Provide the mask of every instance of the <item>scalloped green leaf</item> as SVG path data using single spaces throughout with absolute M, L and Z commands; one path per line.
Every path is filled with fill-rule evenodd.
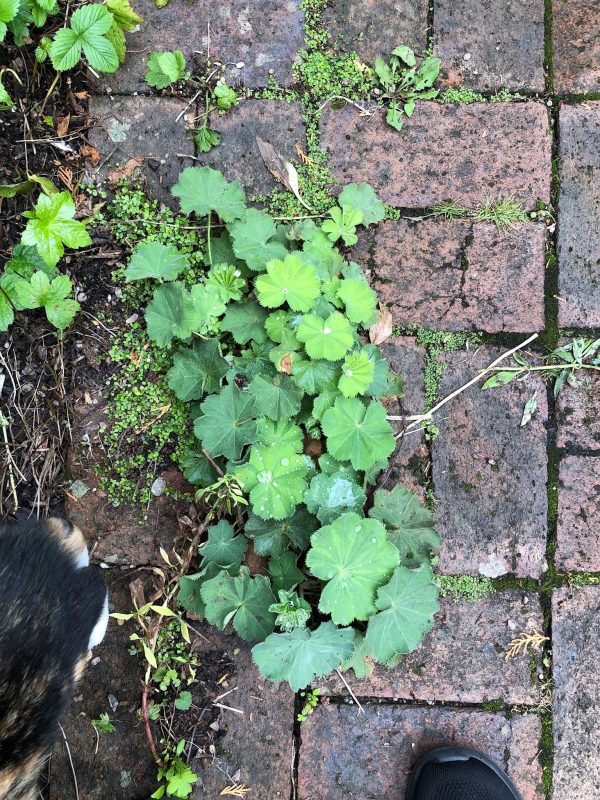
M 337 472 L 331 475 L 318 474 L 312 478 L 309 488 L 304 497 L 304 501 L 309 511 L 317 516 L 322 524 L 330 524 L 344 512 L 361 512 L 366 500 L 366 496 L 363 488 L 342 472 Z
M 303 446 L 303 434 L 301 428 L 293 423 L 291 419 L 281 419 L 277 421 L 267 418 L 257 419 L 257 425 L 258 443 L 267 447 L 278 444 L 288 444 L 298 453 L 302 452 Z
M 393 431 L 387 419 L 386 409 L 376 401 L 371 401 L 366 407 L 360 400 L 338 397 L 333 407 L 326 410 L 322 418 L 322 429 L 327 438 L 327 447 L 332 456 L 341 461 L 350 461 L 355 469 L 367 470 L 377 462 L 389 457 L 395 448 L 395 441 Z
M 188 257 L 172 245 L 166 245 L 156 241 L 146 241 L 138 243 L 132 252 L 125 274 L 127 281 L 150 279 L 165 281 L 175 280 L 189 265 Z
M 254 540 L 254 549 L 257 554 L 263 556 L 279 556 L 289 549 L 290 545 L 302 552 L 308 547 L 312 533 L 319 527 L 319 522 L 301 506 L 292 516 L 282 520 L 265 520 L 251 513 L 245 527 L 245 534 Z
M 257 406 L 263 414 L 274 420 L 279 420 L 295 416 L 299 411 L 303 392 L 294 383 L 288 375 L 279 373 L 271 378 L 266 378 L 261 375 L 255 377 L 248 387 L 248 391 L 255 397 Z
M 297 386 L 308 394 L 314 395 L 329 390 L 335 389 L 340 373 L 339 365 L 329 361 L 323 360 L 311 360 L 301 359 L 295 360 L 292 364 L 292 377 Z
M 374 668 L 374 662 L 372 654 L 366 645 L 365 635 L 357 630 L 355 638 L 355 647 L 353 655 L 342 664 L 340 671 L 345 672 L 352 669 L 357 679 L 361 679 L 369 677 L 372 673 Z
M 336 361 L 342 358 L 354 344 L 354 336 L 352 328 L 347 319 L 340 312 L 334 312 L 324 320 L 315 315 L 307 315 L 303 317 L 297 331 L 297 338 L 305 344 L 305 348 L 309 356 L 314 359 L 325 359 L 331 361 Z
M 248 545 L 247 539 L 240 535 L 236 535 L 234 528 L 230 523 L 221 519 L 217 524 L 208 528 L 208 539 L 199 549 L 199 555 L 203 557 L 203 565 L 210 562 L 218 564 L 222 568 L 241 564 L 246 553 Z
M 352 183 L 345 186 L 339 196 L 338 201 L 341 207 L 346 206 L 359 210 L 362 214 L 362 224 L 367 225 L 374 224 L 382 221 L 385 217 L 385 206 L 377 197 L 372 187 L 366 183 L 357 184 Z
M 269 215 L 262 211 L 250 207 L 243 220 L 236 222 L 229 227 L 229 231 L 232 238 L 234 252 L 237 257 L 244 260 L 250 269 L 256 272 L 263 271 L 270 260 L 286 258 L 287 252 L 285 245 L 273 238 L 277 233 L 276 225 Z
M 191 348 L 180 349 L 174 356 L 174 364 L 167 374 L 168 385 L 179 399 L 186 402 L 201 398 L 206 394 L 218 392 L 221 386 L 221 381 L 230 369 L 230 365 L 221 355 L 219 345 L 216 339 L 202 340 L 195 339 Z
M 236 385 L 227 385 L 217 394 L 210 395 L 199 405 L 204 415 L 195 419 L 194 432 L 202 442 L 204 448 L 213 456 L 222 455 L 233 461 L 238 460 L 245 445 L 255 443 L 257 435 L 255 418 L 257 413 L 253 396 L 243 392 Z
M 338 388 L 345 397 L 354 397 L 358 394 L 364 394 L 372 382 L 374 375 L 374 365 L 365 351 L 357 351 L 347 355 L 343 363 L 341 376 L 338 384 Z
M 231 623 L 238 634 L 247 641 L 263 641 L 273 630 L 276 616 L 268 609 L 275 601 L 269 579 L 264 576 L 258 575 L 252 578 L 247 567 L 241 567 L 239 577 L 233 577 L 223 570 L 214 578 L 203 583 L 200 590 L 206 609 L 205 614 L 207 621 L 223 630 Z
M 281 590 L 292 590 L 305 579 L 304 573 L 297 567 L 297 555 L 289 551 L 278 556 L 270 558 L 268 568 L 272 581 L 273 592 L 277 593 Z
M 377 296 L 373 289 L 371 289 L 365 281 L 351 278 L 343 278 L 337 291 L 338 298 L 344 303 L 346 314 L 352 322 L 366 326 L 372 323 L 376 314 Z
M 251 449 L 249 461 L 235 472 L 235 476 L 242 489 L 249 493 L 254 513 L 264 519 L 284 519 L 291 516 L 302 500 L 306 485 L 305 477 L 307 470 L 307 466 L 302 456 L 295 453 L 291 446 L 279 444 L 268 448 L 255 445 Z
M 312 307 L 314 302 L 320 293 L 320 285 L 314 266 L 304 261 L 295 254 L 286 255 L 285 260 L 274 260 L 267 263 L 266 272 L 259 275 L 255 282 L 255 288 L 260 304 L 269 308 L 276 308 L 286 303 L 293 311 L 307 312 Z
M 244 302 L 229 304 L 221 324 L 221 329 L 230 332 L 237 344 L 245 344 L 252 340 L 260 344 L 266 340 L 267 336 L 264 325 L 268 315 L 267 311 L 256 303 L 245 301 Z
M 348 206 L 330 208 L 329 212 L 331 219 L 325 221 L 321 227 L 323 232 L 325 232 L 331 242 L 335 242 L 341 238 L 346 246 L 351 246 L 357 243 L 356 227 L 363 221 L 363 215 L 361 211 Z
M 178 198 L 183 212 L 188 213 L 195 212 L 198 216 L 203 217 L 214 211 L 225 222 L 232 222 L 245 216 L 246 212 L 244 193 L 238 181 L 228 182 L 220 172 L 209 167 L 188 167 L 181 172 L 177 183 L 173 186 L 171 193 Z
M 158 287 L 145 311 L 146 323 L 149 337 L 162 347 L 166 347 L 175 339 L 188 340 L 195 331 L 199 330 L 204 320 L 192 296 L 181 282 L 173 282 Z

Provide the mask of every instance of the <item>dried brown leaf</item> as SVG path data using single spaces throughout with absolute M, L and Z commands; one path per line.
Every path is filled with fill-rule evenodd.
M 101 159 L 101 155 L 99 151 L 94 147 L 90 145 L 86 144 L 80 147 L 80 155 L 94 167 L 98 165 Z
M 275 178 L 294 194 L 301 204 L 308 210 L 312 210 L 310 206 L 302 199 L 299 189 L 298 175 L 295 166 L 290 162 L 268 142 L 257 136 L 256 141 L 263 160 L 267 168 Z
M 128 178 L 132 176 L 136 169 L 140 168 L 144 160 L 144 157 L 136 157 L 130 159 L 121 166 L 113 169 L 108 172 L 107 181 L 110 188 L 115 188 L 120 180 Z
M 56 130 L 58 137 L 63 137 L 67 134 L 70 122 L 70 113 L 64 116 L 58 117 L 57 121 Z
M 386 307 L 380 304 L 379 319 L 371 327 L 369 330 L 369 338 L 371 343 L 375 345 L 383 344 L 392 334 L 393 330 L 393 319 L 390 310 Z

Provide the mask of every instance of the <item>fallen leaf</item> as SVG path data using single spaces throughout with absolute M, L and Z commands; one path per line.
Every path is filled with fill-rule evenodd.
M 135 171 L 140 167 L 144 160 L 144 157 L 136 157 L 130 159 L 124 164 L 109 171 L 107 178 L 108 185 L 111 189 L 116 187 L 119 181 L 131 177 Z
M 280 371 L 287 374 L 291 374 L 292 370 L 292 363 L 291 354 L 287 354 L 281 359 L 279 363 L 279 367 Z
M 70 114 L 66 115 L 58 118 L 56 128 L 56 132 L 58 136 L 62 138 L 67 134 L 70 122 Z
M 381 344 L 387 340 L 392 335 L 393 329 L 393 322 L 392 315 L 388 308 L 380 304 L 379 319 L 369 328 L 369 339 L 372 344 L 377 345 Z
M 86 91 L 79 91 L 74 93 L 74 95 L 77 99 L 82 100 L 86 99 L 89 97 L 89 93 Z
M 142 578 L 136 578 L 129 586 L 131 596 L 134 608 L 137 609 L 141 608 L 146 603 L 144 589 L 144 584 Z
M 86 144 L 81 146 L 80 151 L 81 156 L 93 166 L 97 166 L 100 161 L 101 157 L 100 152 L 94 147 L 88 144 Z
M 525 405 L 520 426 L 523 427 L 529 423 L 537 409 L 537 392 L 534 392 Z
M 323 445 L 321 441 L 313 438 L 305 434 L 303 445 L 303 452 L 307 455 L 318 458 L 322 455 L 323 451 Z
M 283 155 L 276 150 L 270 143 L 257 136 L 256 141 L 263 160 L 267 168 L 275 178 L 294 194 L 301 204 L 308 210 L 312 210 L 310 206 L 303 200 L 300 194 L 297 171 L 293 164 L 285 159 Z

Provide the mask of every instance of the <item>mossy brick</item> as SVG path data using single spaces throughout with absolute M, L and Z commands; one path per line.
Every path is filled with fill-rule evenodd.
M 292 65 L 303 45 L 303 15 L 300 8 L 300 0 L 289 0 L 284 3 L 273 0 L 231 0 L 214 4 L 211 0 L 196 0 L 192 3 L 182 0 L 170 0 L 166 6 L 158 9 L 153 0 L 133 0 L 134 9 L 145 19 L 136 31 L 126 34 L 127 54 L 124 65 L 114 74 L 101 77 L 97 88 L 120 94 L 153 91 L 144 79 L 149 55 L 154 51 L 179 50 L 184 54 L 188 71 L 199 75 L 207 75 L 220 64 L 225 64 L 225 77 L 231 83 L 255 87 L 265 87 L 271 76 L 281 85 L 290 84 L 292 79 Z M 206 62 L 209 57 L 211 62 L 207 70 Z
M 377 664 L 368 678 L 357 680 L 351 670 L 345 676 L 356 696 L 434 702 L 481 703 L 502 699 L 507 705 L 536 705 L 541 697 L 540 683 L 531 680 L 530 652 L 522 652 L 507 661 L 505 657 L 508 644 L 524 631 L 542 630 L 543 616 L 538 595 L 510 590 L 491 594 L 475 602 L 448 597 L 441 599 L 434 626 L 416 650 L 402 657 L 397 666 L 390 668 Z M 327 680 L 318 682 L 325 694 L 344 696 L 348 694 L 342 681 L 335 675 Z M 535 659 L 539 669 L 541 656 L 538 652 Z
M 210 126 L 222 134 L 221 145 L 199 156 L 202 163 L 221 170 L 228 180 L 238 180 L 248 195 L 267 193 L 276 187 L 284 191 L 283 185 L 277 182 L 267 168 L 258 148 L 257 136 L 273 145 L 279 153 L 292 162 L 298 159 L 295 144 L 306 152 L 306 136 L 299 103 L 274 100 L 246 100 L 225 115 L 214 112 L 210 117 Z
M 145 733 L 138 714 L 141 701 L 141 689 L 145 665 L 143 659 L 128 653 L 131 644 L 129 637 L 134 628 L 131 622 L 121 625 L 111 618 L 105 639 L 93 652 L 93 660 L 87 667 L 62 722 L 69 751 L 60 733 L 50 762 L 48 796 L 49 800 L 107 800 L 138 800 L 149 795 L 156 787 L 156 766 L 152 759 Z M 110 610 L 128 614 L 133 608 L 129 588 L 131 577 L 121 575 L 108 581 Z M 99 718 L 102 713 L 109 714 L 116 731 L 97 735 L 90 721 Z M 118 701 L 118 709 L 113 711 L 108 700 L 109 693 Z M 77 777 L 78 795 L 73 782 L 73 771 Z
M 355 51 L 361 60 L 372 65 L 378 56 L 387 60 L 391 51 L 400 44 L 406 45 L 418 52 L 424 51 L 427 45 L 428 13 L 428 0 L 334 0 L 325 7 L 322 17 L 323 24 L 331 34 L 334 46 L 344 52 Z
M 579 387 L 572 387 L 566 384 L 562 387 L 557 399 L 557 443 L 560 448 L 576 449 L 600 450 L 600 374 L 589 371 L 579 371 L 577 377 L 580 382 Z
M 392 311 L 394 323 L 402 326 L 411 324 L 446 331 L 526 332 L 543 330 L 544 322 L 545 231 L 543 224 L 519 223 L 508 229 L 499 229 L 494 223 L 476 223 L 468 220 L 444 221 L 429 219 L 418 221 L 401 219 L 386 221 L 372 230 L 365 231 L 353 252 L 354 259 L 370 268 L 372 285 L 385 305 Z
M 320 123 L 321 145 L 329 157 L 329 165 L 333 178 L 342 186 L 351 182 L 369 182 L 383 201 L 397 207 L 426 209 L 449 199 L 464 207 L 474 207 L 491 198 L 513 196 L 531 210 L 538 199 L 547 203 L 550 199 L 551 140 L 547 110 L 543 104 L 534 101 L 522 103 L 483 103 L 443 105 L 433 102 L 418 102 L 413 117 L 407 119 L 401 132 L 396 131 L 385 123 L 385 113 L 378 111 L 365 115 L 349 104 L 340 109 L 326 108 Z
M 600 6 L 596 0 L 552 0 L 553 61 L 554 89 L 560 94 L 600 92 Z
M 560 571 L 573 571 L 600 572 L 600 457 L 566 456 L 560 462 L 559 477 L 556 566 Z
M 502 766 L 517 785 L 524 800 L 544 800 L 538 752 L 541 729 L 539 718 L 533 714 L 526 716 L 515 714 L 511 716 L 474 710 L 387 705 L 364 705 L 364 714 L 357 715 L 356 705 L 323 704 L 302 724 L 300 755 L 298 770 L 298 800 L 338 800 L 342 798 L 397 800 L 404 797 L 409 775 L 417 759 L 435 746 L 455 745 L 470 746 L 482 751 Z
M 449 0 L 434 0 L 434 55 L 442 59 L 441 77 L 443 81 L 453 85 L 465 84 L 477 90 L 494 90 L 502 88 L 543 92 L 545 86 L 544 63 L 544 0 L 465 0 L 459 3 Z
M 554 751 L 553 772 L 553 800 L 579 800 L 597 798 L 600 785 L 600 684 L 598 680 L 598 663 L 600 659 L 600 587 L 587 587 L 572 589 L 565 587 L 553 592 L 552 610 L 553 677 L 554 681 L 553 716 Z
M 525 381 L 514 381 L 506 386 L 482 390 L 481 382 L 470 387 L 454 398 L 434 419 L 440 432 L 433 445 L 432 477 L 436 501 L 436 522 L 442 541 L 438 571 L 445 574 L 465 574 L 495 577 L 511 573 L 519 577 L 539 578 L 546 568 L 545 552 L 547 532 L 547 479 L 546 426 L 548 415 L 546 387 L 541 378 L 532 376 Z M 460 388 L 502 354 L 502 349 L 486 346 L 470 352 L 460 351 L 442 356 L 446 367 L 438 392 L 442 398 Z M 537 410 L 530 422 L 522 428 L 521 423 L 524 405 L 535 392 L 537 399 Z
M 221 695 L 231 690 L 220 702 L 241 712 L 221 709 L 218 723 L 214 754 L 205 753 L 190 764 L 200 778 L 189 800 L 202 800 L 219 797 L 227 786 L 240 782 L 251 789 L 254 800 L 288 800 L 291 792 L 291 767 L 294 750 L 293 734 L 295 703 L 295 696 L 286 683 L 274 684 L 261 676 L 251 658 L 251 645 L 241 641 L 236 635 L 224 634 L 204 623 L 198 629 L 202 636 L 195 639 L 195 649 L 202 664 L 203 658 L 212 659 L 216 650 L 222 652 L 231 664 L 219 683 Z M 202 665 L 198 669 L 198 676 L 202 681 Z
M 186 108 L 187 102 L 170 98 L 137 96 L 113 98 L 93 96 L 90 100 L 90 115 L 94 120 L 94 126 L 90 133 L 90 143 L 100 151 L 101 159 L 99 167 L 90 169 L 90 176 L 101 183 L 107 178 L 110 172 L 135 158 L 141 158 L 140 169 L 145 178 L 149 192 L 161 202 L 174 208 L 178 205 L 169 190 L 175 184 L 182 169 L 192 163 L 186 156 L 194 156 L 194 143 L 187 129 L 194 115 L 194 110 L 177 119 Z
M 559 112 L 560 143 L 559 147 L 560 163 L 559 169 L 560 187 L 558 206 L 558 230 L 557 249 L 559 273 L 559 296 L 558 312 L 560 327 L 600 327 L 600 230 L 597 223 L 600 210 L 600 185 L 597 177 L 600 171 L 600 101 L 588 101 L 577 105 L 561 104 Z

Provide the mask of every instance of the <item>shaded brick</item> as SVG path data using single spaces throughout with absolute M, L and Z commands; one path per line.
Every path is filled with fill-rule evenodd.
M 357 716 L 356 708 L 348 705 L 323 705 L 303 723 L 298 778 L 298 800 L 338 800 L 342 798 L 377 798 L 381 800 L 397 800 L 403 797 L 410 772 L 417 759 L 430 748 L 443 745 L 462 745 L 471 746 L 486 753 L 504 768 L 522 793 L 523 800 L 542 800 L 541 773 L 538 757 L 540 730 L 539 718 L 534 715 L 524 717 L 440 708 L 416 708 L 408 706 L 366 706 L 364 715 Z
M 430 207 L 449 199 L 467 207 L 473 207 L 492 197 L 513 195 L 532 209 L 538 198 L 548 203 L 550 199 L 550 134 L 546 107 L 536 102 L 457 105 L 442 105 L 432 102 L 419 102 L 413 115 L 400 134 L 385 123 L 384 113 L 378 111 L 364 117 L 350 104 L 339 110 L 326 109 L 321 120 L 321 145 L 329 156 L 331 174 L 343 185 L 350 182 L 369 182 L 383 201 L 397 207 L 416 208 Z
M 290 84 L 292 77 L 292 64 L 303 44 L 302 15 L 299 0 L 290 0 L 283 4 L 275 0 L 234 0 L 216 4 L 210 0 L 197 0 L 192 4 L 183 0 L 171 0 L 164 8 L 156 8 L 154 0 L 134 0 L 133 6 L 145 20 L 136 32 L 126 34 L 127 44 L 127 55 L 125 63 L 115 74 L 102 77 L 101 84 L 116 93 L 147 92 L 152 91 L 144 79 L 148 57 L 152 51 L 181 50 L 186 58 L 187 66 L 192 72 L 195 59 L 202 68 L 210 51 L 210 61 L 226 63 L 225 77 L 231 82 L 260 87 L 267 85 L 271 73 L 279 84 Z
M 442 599 L 434 627 L 415 651 L 402 657 L 398 665 L 391 669 L 377 664 L 369 678 L 357 680 L 351 671 L 345 676 L 357 696 L 441 702 L 481 703 L 501 699 L 507 704 L 536 704 L 540 698 L 540 686 L 531 681 L 530 654 L 525 652 L 506 661 L 505 654 L 509 642 L 524 631 L 542 630 L 543 618 L 540 602 L 536 595 L 510 591 L 490 595 L 474 603 L 463 600 Z M 347 696 L 347 691 L 340 679 L 336 676 L 325 683 L 324 693 Z M 537 654 L 538 666 L 541 657 Z
M 506 386 L 482 391 L 479 384 L 472 386 L 450 402 L 435 422 L 440 432 L 433 445 L 433 484 L 437 501 L 436 512 L 437 527 L 442 539 L 439 570 L 443 573 L 483 575 L 493 577 L 511 573 L 521 576 L 539 577 L 546 567 L 545 553 L 547 526 L 547 466 L 545 422 L 548 414 L 545 383 L 536 376 L 524 382 L 513 382 Z M 490 347 L 480 347 L 475 353 L 455 352 L 443 358 L 447 366 L 438 392 L 442 398 L 463 385 L 503 352 Z M 538 410 L 526 427 L 520 427 L 524 406 L 534 391 L 537 395 Z
M 242 783 L 252 788 L 252 797 L 258 800 L 288 800 L 291 788 L 291 767 L 293 756 L 294 695 L 287 684 L 274 684 L 261 676 L 251 658 L 251 646 L 241 641 L 237 636 L 223 634 L 204 623 L 200 628 L 202 640 L 198 650 L 200 658 L 210 659 L 215 650 L 225 651 L 233 663 L 232 672 L 221 683 L 221 693 L 234 689 L 222 702 L 244 712 L 240 714 L 223 709 L 218 719 L 219 729 L 214 756 L 206 753 L 190 763 L 200 778 L 190 799 L 195 800 L 218 797 L 224 788 L 234 783 Z
M 556 565 L 558 569 L 566 571 L 600 571 L 600 458 L 567 456 L 560 463 L 560 478 L 558 500 L 558 511 Z
M 600 751 L 598 747 L 600 736 L 600 684 L 598 680 L 598 664 L 600 657 L 600 587 L 586 587 L 577 589 L 562 588 L 554 591 L 552 607 L 554 700 L 553 707 L 554 758 L 553 763 L 553 800 L 579 800 L 597 798 L 600 784 Z
M 269 100 L 249 100 L 242 103 L 227 115 L 211 114 L 210 126 L 222 133 L 222 143 L 208 153 L 199 155 L 201 162 L 221 170 L 229 180 L 239 180 L 248 194 L 266 193 L 277 187 L 284 192 L 284 187 L 275 180 L 265 165 L 256 142 L 257 136 L 271 143 L 286 159 L 293 160 L 297 158 L 295 144 L 306 150 L 305 128 L 302 120 L 300 104 Z
M 177 207 L 176 199 L 168 191 L 176 182 L 180 171 L 191 163 L 177 154 L 194 155 L 194 143 L 185 126 L 189 123 L 184 116 L 176 123 L 179 113 L 185 109 L 186 103 L 176 99 L 153 97 L 131 97 L 118 99 L 90 98 L 90 114 L 97 122 L 90 134 L 90 143 L 99 150 L 102 156 L 99 168 L 91 170 L 91 176 L 105 179 L 110 170 L 125 163 L 130 159 L 140 157 L 144 159 L 141 168 L 151 194 L 160 201 L 172 207 Z M 190 112 L 190 121 L 194 114 L 193 108 Z
M 554 90 L 559 93 L 581 93 L 596 92 L 600 90 L 600 7 L 595 0 L 552 0 L 553 24 L 553 58 Z
M 362 264 L 370 264 L 371 284 L 392 312 L 395 325 L 413 324 L 433 329 L 454 331 L 481 330 L 492 332 L 524 332 L 542 330 L 544 325 L 545 230 L 543 225 L 519 224 L 509 230 L 501 230 L 492 223 L 475 223 L 468 221 L 439 221 L 428 219 L 417 222 L 402 219 L 397 221 L 390 220 L 363 234 L 352 255 Z
M 434 54 L 442 59 L 442 72 L 451 84 L 466 84 L 480 90 L 493 90 L 501 87 L 542 91 L 545 87 L 544 62 L 544 0 L 465 0 L 459 4 L 451 0 L 434 0 Z
M 386 60 L 392 50 L 400 44 L 407 45 L 417 51 L 423 51 L 427 45 L 427 10 L 428 0 L 335 0 L 323 10 L 323 24 L 331 33 L 334 44 L 344 51 L 355 51 L 361 59 L 372 65 L 379 55 Z
M 557 248 L 559 271 L 559 324 L 563 327 L 591 327 L 600 325 L 600 233 L 597 222 L 600 211 L 600 185 L 598 179 L 600 172 L 600 102 L 590 102 L 573 106 L 561 104 L 559 117 L 560 133 L 560 191 L 558 205 L 558 231 Z
M 565 384 L 562 388 L 557 399 L 557 412 L 558 424 L 557 443 L 559 447 L 590 449 L 600 449 L 600 375 L 587 373 L 582 376 L 577 375 L 581 382 L 578 387 L 572 387 Z
M 131 625 L 119 626 L 115 620 L 110 620 L 106 639 L 93 652 L 94 659 L 99 658 L 99 662 L 88 666 L 62 724 L 69 746 L 79 791 L 76 795 L 68 752 L 60 734 L 50 763 L 49 800 L 75 800 L 76 796 L 88 800 L 138 800 L 149 795 L 156 787 L 156 766 L 152 759 L 143 726 L 137 716 L 140 706 L 144 664 L 140 659 L 129 655 Z M 130 612 L 133 606 L 127 583 L 120 578 L 109 582 L 111 611 Z M 108 713 L 117 728 L 113 733 L 97 735 L 90 721 L 99 718 L 101 713 Z M 119 704 L 115 714 L 110 707 L 107 699 L 108 693 L 115 696 Z

